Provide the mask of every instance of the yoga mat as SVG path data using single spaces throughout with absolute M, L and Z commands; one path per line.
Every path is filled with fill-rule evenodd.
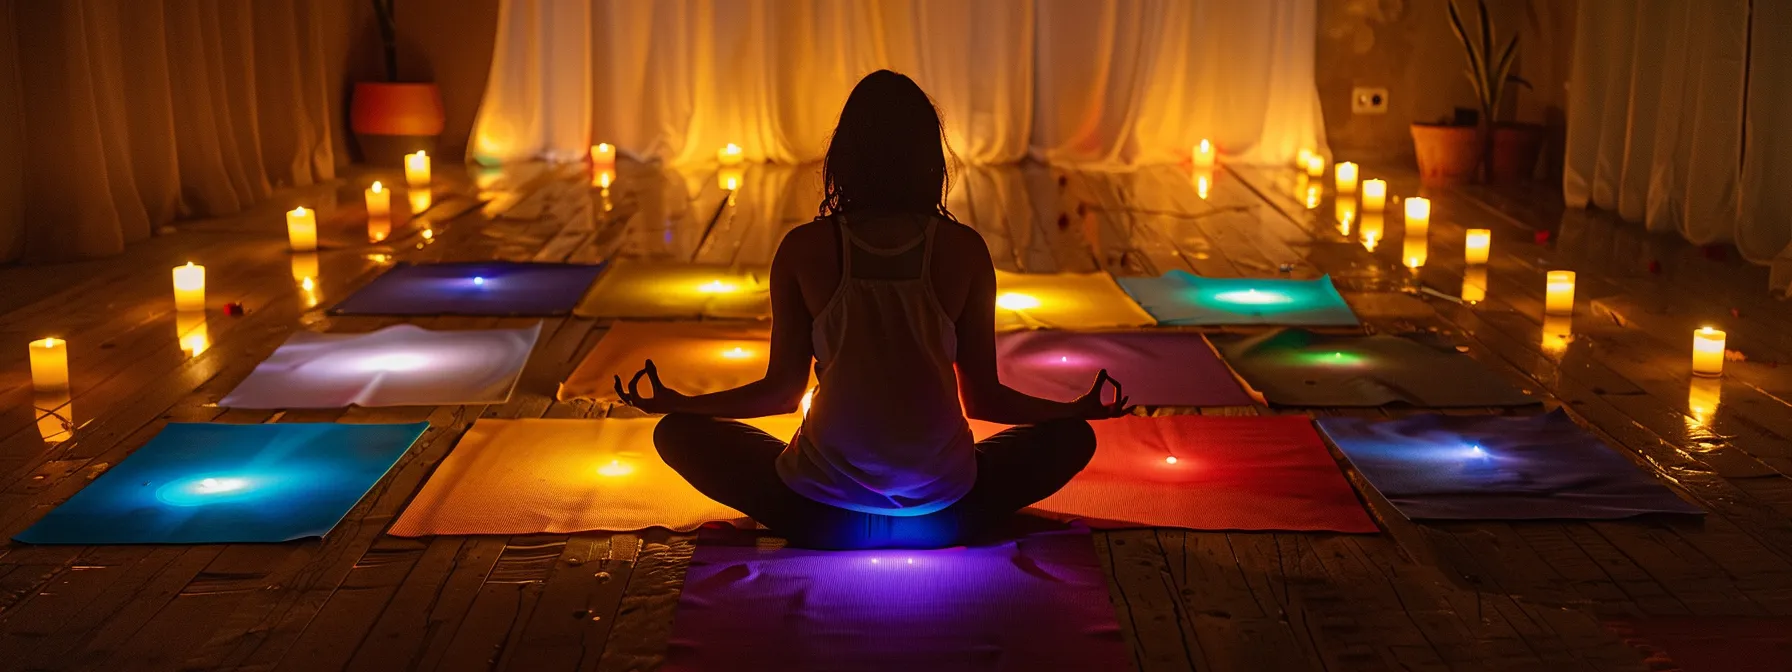
M 1646 669 L 1685 672 L 1763 672 L 1792 670 L 1792 618 L 1710 617 L 1681 617 L 1613 620 L 1606 626 L 1643 655 Z
M 1159 277 L 1123 277 L 1118 280 L 1122 288 L 1162 325 L 1217 326 L 1230 325 L 1325 326 L 1358 326 L 1359 320 L 1337 291 L 1329 276 L 1311 280 L 1264 278 L 1210 278 L 1197 276 L 1180 270 L 1172 270 Z
M 646 359 L 653 358 L 663 384 L 674 390 L 689 395 L 722 391 L 760 380 L 766 371 L 770 332 L 767 326 L 734 324 L 658 322 L 616 322 L 561 386 L 558 393 L 559 399 L 590 398 L 603 402 L 617 402 L 612 376 L 621 376 L 625 384 L 642 368 Z M 642 390 L 648 387 L 643 377 Z
M 1613 451 L 1558 410 L 1549 414 L 1524 417 L 1416 415 L 1394 420 L 1333 417 L 1318 420 L 1321 427 L 1365 478 L 1408 519 L 1522 520 L 1527 519 L 1612 519 L 1652 513 L 1703 514 L 1702 510 L 1683 501 L 1631 461 Z
M 1300 329 L 1283 329 L 1253 336 L 1217 336 L 1212 339 L 1221 356 L 1246 383 L 1274 405 L 1306 407 L 1367 407 L 1397 404 L 1434 408 L 1535 405 L 1541 401 L 1513 387 L 1475 360 L 1456 351 L 1447 341 L 1425 333 L 1407 337 L 1385 336 L 1323 335 Z
M 416 265 L 398 264 L 332 308 L 330 313 L 342 315 L 467 315 L 490 316 L 556 316 L 569 314 L 602 269 L 602 265 L 586 265 L 490 261 L 470 263 L 451 263 Z
M 1275 530 L 1374 533 L 1378 531 L 1323 442 L 1305 416 L 1130 416 L 1091 423 L 1097 438 L 1097 452 L 1089 465 L 1062 489 L 1031 508 L 1055 519 L 1079 520 L 1095 528 L 1171 527 L 1201 530 Z M 973 421 L 973 430 L 979 440 L 997 432 L 1002 426 Z
M 540 324 L 518 330 L 433 331 L 402 324 L 363 334 L 325 334 L 297 331 L 218 404 L 223 407 L 256 409 L 365 407 L 504 403 L 508 399 L 538 337 Z
M 651 437 L 659 418 L 477 420 L 433 474 L 388 533 L 408 537 L 432 535 L 566 533 L 595 530 L 628 531 L 656 527 L 687 531 L 711 521 L 742 519 L 743 515 L 700 494 L 659 458 Z M 744 421 L 788 441 L 801 422 L 798 416 L 778 416 Z
M 1000 334 L 997 339 L 998 376 L 1006 385 L 1029 395 L 1066 402 L 1086 393 L 1099 371 L 1105 368 L 1112 377 L 1124 384 L 1124 391 L 1134 404 L 1152 406 L 1247 406 L 1253 403 L 1201 334 L 1181 332 L 1126 332 L 1086 333 L 1043 330 Z
M 998 331 L 1025 329 L 1099 329 L 1150 326 L 1156 322 L 1122 291 L 1111 276 L 1103 272 L 1088 273 L 1024 274 L 996 270 L 997 296 L 996 327 Z
M 427 422 L 408 424 L 259 424 L 255 425 L 171 423 L 146 444 L 14 538 L 32 544 L 173 544 L 279 542 L 326 535 L 429 427 Z
M 769 288 L 769 269 L 762 267 L 738 268 L 725 265 L 672 262 L 654 262 L 624 259 L 611 262 L 574 312 L 579 317 L 636 319 L 717 318 L 765 319 L 770 317 Z
M 700 540 L 692 558 L 674 619 L 664 670 L 675 672 L 734 670 L 884 670 L 908 672 L 1079 670 L 1125 670 L 1131 665 L 1110 602 L 1107 581 L 1085 530 L 1035 534 L 996 546 L 920 551 L 813 551 L 787 548 L 774 550 Z

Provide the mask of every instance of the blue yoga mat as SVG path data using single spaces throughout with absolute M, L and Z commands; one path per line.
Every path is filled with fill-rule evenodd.
M 33 544 L 162 544 L 276 542 L 322 536 L 328 533 L 429 427 L 425 422 L 409 424 L 349 424 L 307 423 L 247 425 L 172 423 L 145 445 L 13 539 Z
M 1172 270 L 1159 277 L 1119 277 L 1118 284 L 1161 325 L 1190 326 L 1265 325 L 1284 326 L 1358 326 L 1359 320 L 1337 291 L 1328 275 L 1312 280 L 1201 277 L 1179 270 Z
M 1702 510 L 1682 500 L 1630 460 L 1616 453 L 1559 411 L 1537 416 L 1451 416 L 1424 414 L 1389 420 L 1342 417 L 1319 418 L 1319 426 L 1375 488 L 1409 519 L 1510 520 L 1539 519 L 1613 519 L 1653 513 L 1702 514 Z
M 591 265 L 489 261 L 485 262 L 413 265 L 400 263 L 332 308 L 330 313 L 342 315 L 460 315 L 483 316 L 556 316 L 569 314 L 603 269 L 602 265 Z

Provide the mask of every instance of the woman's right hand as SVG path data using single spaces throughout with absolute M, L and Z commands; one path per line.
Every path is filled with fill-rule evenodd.
M 1123 395 L 1120 382 L 1110 377 L 1106 370 L 1102 369 L 1088 392 L 1070 403 L 1075 417 L 1087 420 L 1109 419 L 1129 414 L 1134 407 L 1127 405 L 1128 398 Z M 1114 403 L 1104 403 L 1104 385 L 1112 384 L 1114 391 Z

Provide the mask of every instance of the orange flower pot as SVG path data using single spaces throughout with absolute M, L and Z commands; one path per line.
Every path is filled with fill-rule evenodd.
M 402 155 L 421 150 L 435 153 L 437 139 L 444 127 L 444 112 L 437 85 L 430 83 L 403 83 L 364 82 L 356 84 L 350 107 L 350 121 L 365 161 L 371 164 L 401 166 Z
M 1474 181 L 1480 168 L 1482 149 L 1478 129 L 1473 126 L 1438 125 L 1414 123 L 1410 126 L 1422 184 L 1443 186 L 1463 184 Z

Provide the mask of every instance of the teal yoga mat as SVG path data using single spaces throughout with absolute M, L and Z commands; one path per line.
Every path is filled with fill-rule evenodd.
M 425 422 L 410 424 L 345 424 L 305 423 L 249 425 L 172 423 L 142 447 L 13 539 L 32 544 L 173 544 L 275 542 L 322 536 L 328 533 L 429 427 Z
M 1310 280 L 1267 278 L 1213 278 L 1197 276 L 1180 270 L 1172 270 L 1159 277 L 1119 277 L 1117 283 L 1162 326 L 1221 326 L 1244 325 L 1351 327 L 1359 325 L 1359 319 L 1345 302 L 1328 276 Z

